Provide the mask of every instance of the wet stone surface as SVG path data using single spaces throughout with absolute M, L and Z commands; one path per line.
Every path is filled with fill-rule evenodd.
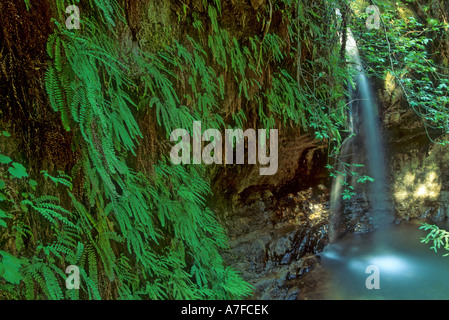
M 277 199 L 269 192 L 262 193 L 249 199 L 244 199 L 241 204 L 234 209 L 232 213 L 228 213 L 224 222 L 230 236 L 230 249 L 222 254 L 228 264 L 238 270 L 242 275 L 255 289 L 252 299 L 283 299 L 296 299 L 301 291 L 301 278 L 317 264 L 318 260 L 315 254 L 323 249 L 328 240 L 327 233 L 328 229 L 329 197 L 328 190 L 321 185 L 314 189 L 310 188 L 296 193 L 287 194 Z

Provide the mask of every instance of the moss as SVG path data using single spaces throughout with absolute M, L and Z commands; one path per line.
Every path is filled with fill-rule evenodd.
M 166 46 L 172 44 L 173 40 L 179 38 L 179 24 L 173 24 L 172 22 L 178 19 L 176 13 L 172 11 L 169 1 L 149 1 L 145 13 L 147 14 L 142 14 L 141 26 L 137 37 L 140 46 L 144 51 L 155 52 L 161 50 Z

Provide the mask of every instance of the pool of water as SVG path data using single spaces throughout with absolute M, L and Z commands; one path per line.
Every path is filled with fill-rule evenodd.
M 392 226 L 363 235 L 350 235 L 333 244 L 328 246 L 320 253 L 321 259 L 320 267 L 311 271 L 313 277 L 320 280 L 320 284 L 315 287 L 315 292 L 310 294 L 308 298 L 331 299 L 386 299 L 390 300 L 401 299 L 449 299 L 449 257 L 442 257 L 444 249 L 436 253 L 420 241 L 427 233 L 419 229 L 420 223 L 405 223 Z M 449 223 L 439 224 L 442 228 L 449 229 Z

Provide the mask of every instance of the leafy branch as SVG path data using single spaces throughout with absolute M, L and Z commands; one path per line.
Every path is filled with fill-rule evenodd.
M 435 251 L 435 254 L 441 248 L 447 251 L 449 251 L 449 232 L 443 229 L 440 229 L 438 226 L 425 223 L 424 222 L 419 229 L 429 232 L 426 237 L 421 237 L 421 243 L 427 244 L 431 243 L 430 249 Z M 449 252 L 444 254 L 443 257 L 449 256 Z

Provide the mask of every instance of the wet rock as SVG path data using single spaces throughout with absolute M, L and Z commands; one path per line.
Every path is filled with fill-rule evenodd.
M 327 298 L 324 293 L 329 291 L 331 287 L 332 279 L 330 273 L 318 262 L 314 267 L 313 271 L 305 274 L 300 280 L 296 282 L 299 293 L 296 297 L 297 300 L 322 300 Z
M 315 185 L 318 180 L 328 176 L 324 169 L 326 161 L 326 155 L 321 143 L 309 135 L 301 133 L 300 129 L 289 129 L 279 135 L 278 169 L 275 175 L 260 175 L 259 169 L 259 165 L 250 165 L 229 167 L 227 170 L 218 170 L 211 173 L 211 177 L 214 181 L 214 194 L 221 195 L 228 197 L 233 197 L 233 206 L 253 200 L 258 197 L 268 190 L 275 193 L 287 193 L 291 190 L 298 190 L 298 186 L 305 185 Z
M 329 211 L 328 198 L 328 189 L 322 185 L 318 188 L 312 188 L 284 195 L 278 198 L 270 192 L 265 192 L 265 196 L 256 197 L 227 213 L 226 218 L 223 222 L 228 229 L 231 236 L 230 249 L 223 253 L 223 257 L 227 263 L 239 271 L 246 280 L 255 287 L 252 299 L 295 299 L 299 292 L 297 280 L 298 281 L 313 267 L 317 260 L 314 254 L 323 248 L 327 240 L 328 218 Z

